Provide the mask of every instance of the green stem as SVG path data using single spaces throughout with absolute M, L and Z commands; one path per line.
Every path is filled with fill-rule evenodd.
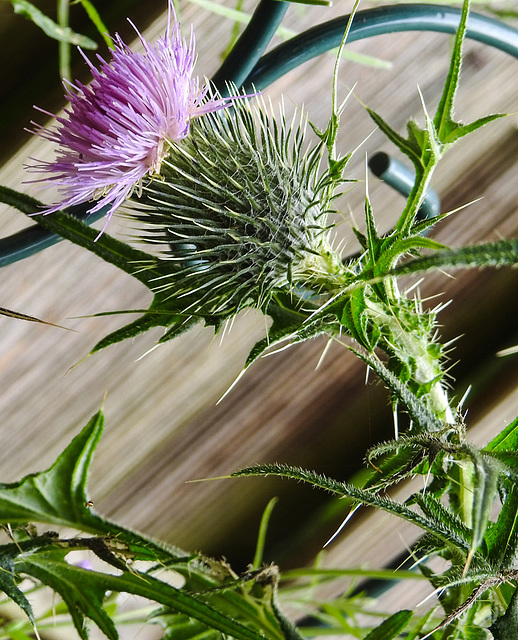
M 395 227 L 395 233 L 401 237 L 409 234 L 413 223 L 420 208 L 424 201 L 433 174 L 438 160 L 431 155 L 425 162 L 423 168 L 416 168 L 416 176 L 414 186 L 409 195 L 406 206 Z
M 64 40 L 59 40 L 59 67 L 60 75 L 63 80 L 71 80 L 70 55 L 70 43 Z M 57 21 L 60 27 L 64 29 L 68 28 L 69 24 L 69 0 L 58 0 L 57 7 Z
M 441 377 L 442 369 L 440 361 L 432 356 L 428 349 L 428 336 L 422 337 L 415 332 L 405 330 L 401 323 L 396 316 L 387 311 L 385 307 L 369 298 L 366 298 L 366 306 L 373 323 L 389 336 L 387 340 L 387 352 L 394 355 L 400 361 L 409 361 L 413 362 L 412 375 L 416 383 L 423 387 L 431 385 L 427 394 L 430 410 L 437 416 L 441 423 L 453 424 L 455 420 L 446 391 L 441 383 L 440 379 L 433 383 L 437 379 Z

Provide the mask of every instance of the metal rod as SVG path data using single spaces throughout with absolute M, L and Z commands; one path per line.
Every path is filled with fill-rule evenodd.
M 384 152 L 378 152 L 369 159 L 369 167 L 375 175 L 404 196 L 408 197 L 414 185 L 415 179 L 415 173 L 405 165 L 395 158 Z M 430 189 L 426 195 L 416 217 L 421 220 L 437 217 L 440 213 L 441 206 L 440 199 L 436 192 Z
M 289 2 L 274 0 L 261 0 L 248 24 L 219 69 L 212 78 L 212 82 L 221 95 L 228 95 L 227 84 L 232 83 L 239 87 L 242 86 L 264 52 L 278 28 L 289 6 Z
M 357 13 L 351 26 L 348 37 L 348 43 L 380 35 L 408 31 L 429 31 L 452 34 L 456 33 L 460 21 L 461 11 L 455 8 L 432 5 L 410 4 L 385 7 L 366 10 Z M 260 90 L 265 88 L 291 70 L 321 54 L 340 45 L 350 16 L 343 16 L 318 25 L 279 45 L 261 58 L 246 80 L 246 88 L 253 86 Z M 472 12 L 468 19 L 466 37 L 494 47 L 518 59 L 518 30 L 496 20 Z

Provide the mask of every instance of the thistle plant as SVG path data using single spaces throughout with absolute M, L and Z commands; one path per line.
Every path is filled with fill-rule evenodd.
M 410 121 L 406 137 L 392 129 L 378 113 L 368 112 L 378 126 L 415 167 L 415 183 L 401 216 L 390 233 L 379 235 L 368 193 L 365 199 L 366 232 L 354 229 L 361 249 L 357 256 L 343 261 L 339 245 L 334 246 L 331 214 L 347 179 L 348 156 L 335 155 L 342 107 L 337 102 L 337 66 L 334 75 L 332 111 L 328 126 L 310 141 L 303 116 L 289 123 L 261 101 L 240 96 L 228 110 L 219 95 L 200 91 L 191 79 L 192 47 L 185 47 L 175 26 L 156 51 L 144 43 L 147 57 L 136 57 L 119 41 L 112 67 L 102 66 L 90 88 L 76 87 L 68 120 L 60 119 L 61 133 L 40 133 L 66 149 L 49 171 L 65 189 L 64 206 L 94 199 L 93 210 L 107 204 L 111 213 L 122 201 L 134 228 L 134 243 L 127 244 L 94 230 L 53 205 L 37 222 L 128 272 L 153 292 L 153 302 L 136 320 L 106 337 L 91 352 L 158 326 L 163 326 L 162 344 L 200 321 L 217 329 L 246 307 L 257 308 L 273 320 L 267 336 L 254 347 L 244 367 L 280 343 L 293 344 L 321 335 L 342 342 L 379 376 L 389 391 L 396 417 L 402 408 L 410 418 L 409 429 L 368 452 L 365 460 L 373 470 L 361 486 L 336 481 L 316 473 L 279 464 L 242 469 L 234 476 L 275 475 L 302 480 L 358 505 L 370 505 L 417 525 L 424 533 L 413 552 L 421 558 L 420 570 L 437 591 L 443 614 L 399 611 L 373 629 L 356 629 L 357 636 L 377 640 L 401 637 L 469 640 L 487 637 L 502 640 L 518 636 L 517 601 L 517 420 L 481 450 L 469 443 L 461 409 L 448 392 L 446 353 L 438 338 L 437 317 L 442 307 L 426 310 L 415 291 L 411 297 L 400 288 L 399 277 L 439 268 L 517 265 L 517 239 L 451 250 L 424 235 L 446 215 L 423 221 L 418 215 L 437 164 L 455 142 L 501 116 L 489 116 L 464 125 L 452 117 L 470 4 L 465 2 L 444 90 L 433 118 L 424 107 L 424 127 Z M 0 523 L 16 525 L 13 542 L 0 547 L 0 587 L 34 620 L 30 604 L 15 580 L 20 572 L 44 582 L 63 596 L 80 637 L 86 638 L 85 618 L 91 618 L 110 639 L 118 635 L 103 606 L 107 590 L 141 594 L 161 604 L 152 616 L 170 638 L 181 628 L 187 637 L 299 639 L 301 634 L 280 610 L 278 569 L 263 570 L 258 552 L 249 572 L 239 577 L 224 564 L 162 546 L 96 515 L 85 489 L 87 468 L 102 428 L 102 414 L 97 414 L 48 471 L 0 487 Z M 146 87 L 141 115 L 149 126 L 136 130 L 117 100 L 114 109 L 99 96 L 111 77 L 117 89 L 131 89 L 130 108 L 139 110 L 134 86 Z M 118 576 L 67 565 L 65 555 L 80 546 L 122 572 Z M 171 78 L 172 94 L 156 96 L 139 66 L 156 69 L 172 55 L 175 62 L 160 79 Z M 422 475 L 427 487 L 400 503 L 383 494 L 388 487 L 413 475 Z M 31 535 L 22 526 L 33 521 L 74 527 L 84 534 L 75 540 L 46 533 Z M 113 146 L 99 144 L 103 126 L 120 131 L 124 151 L 139 149 L 140 157 L 120 154 L 105 161 L 95 154 L 113 153 Z M 42 209 L 32 198 L 1 188 L 2 199 L 30 215 Z M 185 580 L 183 588 L 172 588 L 156 576 L 159 566 L 172 568 Z M 436 573 L 423 561 L 436 554 L 448 561 L 447 570 Z M 96 106 L 93 143 L 86 134 L 91 122 L 85 106 Z M 76 187 L 74 181 L 87 165 L 92 179 Z M 134 560 L 151 560 L 152 566 L 144 573 L 132 565 Z M 172 115 L 163 129 L 157 123 L 164 114 Z M 496 517 L 491 515 L 498 500 L 501 506 Z M 77 584 L 86 584 L 85 594 L 78 593 Z

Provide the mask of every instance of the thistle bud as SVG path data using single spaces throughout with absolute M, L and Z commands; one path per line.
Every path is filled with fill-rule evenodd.
M 177 144 L 173 144 L 162 162 L 160 175 L 147 182 L 139 194 L 134 193 L 130 216 L 139 221 L 140 240 L 159 245 L 159 260 L 163 276 L 156 280 L 156 290 L 168 294 L 179 303 L 184 299 L 183 311 L 194 316 L 228 318 L 247 306 L 266 311 L 273 295 L 285 292 L 296 298 L 333 295 L 343 285 L 344 269 L 340 256 L 331 247 L 329 218 L 331 198 L 325 177 L 319 176 L 324 145 L 318 143 L 310 149 L 305 141 L 306 123 L 302 118 L 288 126 L 282 112 L 280 118 L 274 118 L 260 99 L 259 106 L 252 106 L 245 98 L 235 102 L 233 108 L 209 114 L 192 122 L 190 135 Z

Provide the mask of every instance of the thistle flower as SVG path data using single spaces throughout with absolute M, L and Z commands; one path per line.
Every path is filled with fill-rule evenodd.
M 127 198 L 146 176 L 157 174 L 170 145 L 188 136 L 191 118 L 223 108 L 229 100 L 211 98 L 207 99 L 208 85 L 200 88 L 198 79 L 192 77 L 195 58 L 193 33 L 188 42 L 182 37 L 171 0 L 169 0 L 168 22 L 165 35 L 152 44 L 147 42 L 132 23 L 145 52 L 132 52 L 117 34 L 115 38 L 112 61 L 107 62 L 99 55 L 99 70 L 83 55 L 92 72 L 93 82 L 89 85 L 65 83 L 66 97 L 70 105 L 65 111 L 66 115 L 57 117 L 58 127 L 51 129 L 35 124 L 34 133 L 58 145 L 56 157 L 53 162 L 39 162 L 28 169 L 46 174 L 40 180 L 56 185 L 61 193 L 60 201 L 44 210 L 47 214 L 62 208 L 94 200 L 89 212 L 95 212 L 108 205 L 108 219 L 116 208 Z
M 320 143 L 310 150 L 305 149 L 305 124 L 302 120 L 288 127 L 283 114 L 277 119 L 270 115 L 259 99 L 253 108 L 247 99 L 242 99 L 230 110 L 209 115 L 194 122 L 189 136 L 180 144 L 173 144 L 162 162 L 161 178 L 143 183 L 142 193 L 133 195 L 128 215 L 139 222 L 139 239 L 160 246 L 157 261 L 161 275 L 155 280 L 155 292 L 159 292 L 182 314 L 217 322 L 233 315 L 243 308 L 253 306 L 266 312 L 274 293 L 285 293 L 301 300 L 310 291 L 314 294 L 337 292 L 343 283 L 344 267 L 339 256 L 330 248 L 329 201 L 325 178 L 318 175 L 323 152 Z

